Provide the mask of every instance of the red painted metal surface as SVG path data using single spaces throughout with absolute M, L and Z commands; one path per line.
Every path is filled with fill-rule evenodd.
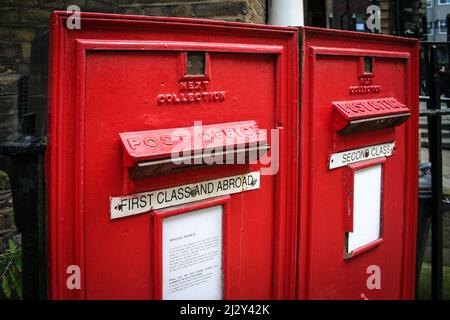
M 415 241 L 417 206 L 418 120 L 418 73 L 419 45 L 415 40 L 387 36 L 311 28 L 299 28 L 301 43 L 301 78 L 302 88 L 300 126 L 301 133 L 300 180 L 300 208 L 299 257 L 297 287 L 297 298 L 304 299 L 412 299 L 414 295 Z M 345 238 L 349 228 L 354 228 L 349 220 L 349 189 L 354 188 L 348 176 L 349 168 L 345 166 L 329 169 L 330 154 L 391 142 L 395 142 L 394 151 L 382 164 L 381 217 L 381 232 L 378 240 L 356 249 L 350 258 L 345 255 Z M 359 106 L 373 106 L 374 99 L 393 99 L 399 100 L 398 108 L 391 108 L 411 115 L 406 122 L 380 128 L 375 125 L 368 131 L 342 134 L 338 131 L 348 123 L 364 114 L 362 118 L 371 119 L 378 118 L 382 110 L 360 111 Z M 368 268 L 372 265 L 379 266 L 381 273 L 381 289 L 371 289 L 367 286 Z M 372 63 L 370 75 L 365 74 L 364 57 L 371 57 Z M 358 101 L 358 107 L 347 112 L 339 106 L 346 106 L 349 101 Z M 339 118 L 334 117 L 333 113 L 339 113 Z
M 135 132 L 120 133 L 120 137 L 128 162 L 134 163 L 149 160 L 169 158 L 173 152 L 174 148 L 177 148 L 185 153 L 194 153 L 209 148 L 213 149 L 238 148 L 253 144 L 257 145 L 267 142 L 267 132 L 261 132 L 254 121 L 243 121 L 237 122 L 209 125 L 202 126 L 200 130 L 196 130 L 195 126 L 184 128 L 176 128 Z
M 349 121 L 354 120 L 358 120 L 372 117 L 394 115 L 404 113 L 409 113 L 409 108 L 404 105 L 394 98 L 385 98 L 381 99 L 357 100 L 352 101 L 338 102 L 334 102 L 333 105 L 338 113 L 343 117 Z
M 376 130 L 399 125 L 406 121 L 410 116 L 409 108 L 407 107 L 396 99 L 391 97 L 391 98 L 372 99 L 334 102 L 333 106 L 335 110 L 334 128 L 341 134 L 346 134 Z
M 109 211 L 109 198 L 241 174 L 261 170 L 262 164 L 242 164 L 196 168 L 168 175 L 134 180 L 123 174 L 123 150 L 119 133 L 192 127 L 197 119 L 207 125 L 246 121 L 255 121 L 261 129 L 279 129 L 279 171 L 274 175 L 261 175 L 260 189 L 231 195 L 227 203 L 226 242 L 226 298 L 241 299 L 289 299 L 295 297 L 296 269 L 297 190 L 298 118 L 297 109 L 298 75 L 297 34 L 295 29 L 267 26 L 185 19 L 81 13 L 81 30 L 69 30 L 66 26 L 68 13 L 56 12 L 51 17 L 51 41 L 47 167 L 49 232 L 49 259 L 50 273 L 49 294 L 52 299 L 159 299 L 156 268 L 152 213 L 140 214 L 111 221 Z M 185 76 L 186 51 L 205 52 L 205 74 L 201 76 Z M 81 288 L 72 290 L 67 287 L 67 267 L 78 264 L 81 272 Z M 274 141 L 268 136 L 267 143 L 273 145 Z

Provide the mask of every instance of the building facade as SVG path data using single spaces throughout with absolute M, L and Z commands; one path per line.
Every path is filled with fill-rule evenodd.
M 450 15 L 450 0 L 427 0 L 426 6 L 427 30 L 427 41 L 447 41 L 447 36 L 448 28 L 446 18 L 449 13 Z

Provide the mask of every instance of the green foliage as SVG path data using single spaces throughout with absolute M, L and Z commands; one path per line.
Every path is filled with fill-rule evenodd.
M 417 293 L 417 298 L 420 300 L 427 300 L 431 299 L 431 265 L 427 263 L 423 263 L 422 267 L 422 271 L 420 276 L 418 292 Z M 444 265 L 443 286 L 443 300 L 450 300 L 450 267 Z
M 9 239 L 8 245 L 5 251 L 0 254 L 0 280 L 3 294 L 9 299 L 22 299 L 22 273 L 21 252 L 21 248 L 13 241 Z
M 10 184 L 8 175 L 3 171 L 0 171 L 0 190 L 6 190 L 10 189 Z

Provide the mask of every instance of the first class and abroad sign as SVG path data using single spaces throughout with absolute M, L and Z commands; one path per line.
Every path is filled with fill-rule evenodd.
M 110 219 L 116 219 L 147 212 L 151 210 L 163 209 L 174 206 L 207 199 L 215 197 L 228 195 L 253 190 L 259 189 L 260 185 L 260 171 L 243 174 L 183 185 L 135 194 L 114 197 L 110 197 Z

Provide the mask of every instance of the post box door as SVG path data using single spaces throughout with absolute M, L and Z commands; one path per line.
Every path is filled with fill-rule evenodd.
M 414 261 L 417 185 L 418 125 L 418 45 L 414 40 L 375 35 L 305 28 L 300 30 L 302 41 L 301 157 L 300 208 L 300 231 L 298 297 L 304 299 L 391 299 L 414 298 Z
M 59 12 L 52 17 L 53 69 L 51 86 L 55 98 L 51 101 L 49 167 L 52 190 L 50 194 L 51 294 L 53 298 L 120 299 L 258 299 L 293 298 L 295 293 L 295 269 L 296 181 L 290 177 L 296 172 L 295 154 L 296 146 L 295 70 L 288 69 L 288 63 L 295 67 L 296 31 L 288 28 L 250 27 L 233 24 L 177 19 L 130 17 L 90 14 L 82 15 L 81 30 L 69 30 L 64 26 L 68 15 Z M 181 168 L 169 164 L 170 134 L 177 130 L 194 131 L 203 127 L 217 135 L 245 135 L 252 131 L 265 136 L 264 141 L 271 149 L 264 155 L 280 156 L 276 167 L 258 162 L 185 166 Z M 80 288 L 67 288 L 67 269 L 70 265 L 79 266 L 81 278 Z M 200 239 L 193 246 L 188 237 Z M 182 240 L 185 247 L 173 245 Z

